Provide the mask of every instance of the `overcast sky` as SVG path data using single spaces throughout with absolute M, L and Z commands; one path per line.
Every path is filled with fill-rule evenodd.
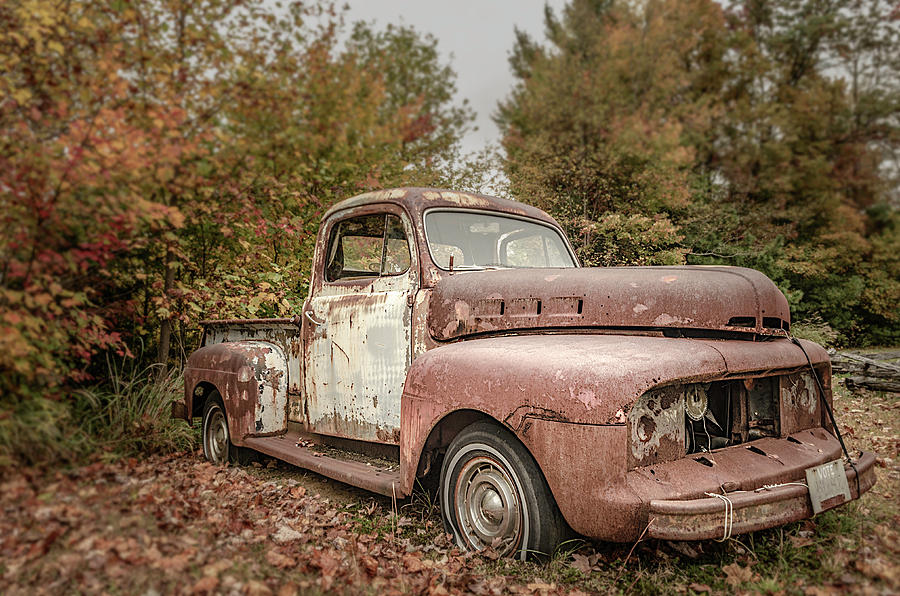
M 488 143 L 499 141 L 499 131 L 491 119 L 498 102 L 507 95 L 514 82 L 508 63 L 508 56 L 514 42 L 514 26 L 528 32 L 534 39 L 543 40 L 543 9 L 545 0 L 457 0 L 450 2 L 435 0 L 352 0 L 346 3 L 349 9 L 345 14 L 348 23 L 361 20 L 369 22 L 374 21 L 380 29 L 390 23 L 411 25 L 422 33 L 430 33 L 438 39 L 438 46 L 445 60 L 449 60 L 457 76 L 458 101 L 467 98 L 477 114 L 477 131 L 471 132 L 463 139 L 463 152 L 479 151 Z M 565 4 L 564 0 L 546 0 L 549 5 L 558 13 Z

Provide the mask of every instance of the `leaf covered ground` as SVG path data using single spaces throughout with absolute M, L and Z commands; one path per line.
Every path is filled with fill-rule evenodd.
M 546 563 L 501 560 L 492 555 L 466 555 L 453 548 L 442 531 L 437 506 L 424 495 L 396 504 L 275 462 L 257 468 L 214 467 L 195 452 L 97 463 L 65 470 L 7 469 L 0 483 L 0 593 L 155 593 L 293 594 L 297 593 L 498 594 L 547 594 L 589 592 L 691 593 L 722 592 L 824 594 L 841 593 L 886 594 L 900 591 L 900 515 L 897 495 L 900 488 L 900 404 L 896 398 L 876 394 L 852 395 L 840 389 L 836 400 L 837 410 L 852 447 L 878 451 L 878 485 L 859 502 L 783 528 L 738 537 L 728 542 L 666 543 L 648 540 L 635 546 L 571 542 Z

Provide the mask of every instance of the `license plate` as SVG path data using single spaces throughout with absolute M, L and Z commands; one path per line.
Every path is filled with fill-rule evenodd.
M 816 514 L 851 500 L 851 495 L 842 460 L 838 459 L 830 462 L 806 469 L 806 478 L 813 510 Z

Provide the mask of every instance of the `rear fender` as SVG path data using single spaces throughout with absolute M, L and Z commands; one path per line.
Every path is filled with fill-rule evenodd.
M 193 400 L 196 394 L 202 399 L 205 394 L 203 387 L 214 386 L 223 400 L 228 420 L 231 441 L 236 445 L 243 445 L 245 437 L 274 435 L 287 431 L 288 377 L 287 358 L 282 349 L 275 344 L 265 341 L 248 340 L 236 342 L 225 342 L 206 346 L 192 353 L 184 369 L 186 410 L 191 413 L 194 407 Z

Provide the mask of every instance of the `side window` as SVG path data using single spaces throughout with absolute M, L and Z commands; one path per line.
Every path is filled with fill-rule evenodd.
M 407 237 L 400 218 L 394 215 L 375 214 L 357 217 L 343 220 L 333 227 L 329 238 L 324 279 L 328 281 L 351 278 L 377 277 L 381 275 L 393 275 L 405 273 L 410 267 L 410 255 Z
M 382 270 L 382 275 L 393 275 L 405 273 L 409 269 L 411 258 L 406 234 L 402 222 L 399 217 L 392 215 L 387 215 L 385 241 L 385 255 Z

